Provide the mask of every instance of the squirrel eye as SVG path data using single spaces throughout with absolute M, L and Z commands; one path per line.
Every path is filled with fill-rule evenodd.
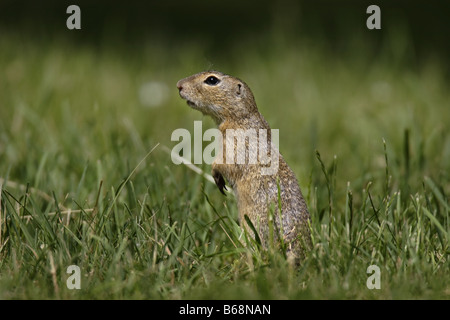
M 213 76 L 209 76 L 204 82 L 205 83 L 212 86 L 217 85 L 220 81 L 219 79 Z

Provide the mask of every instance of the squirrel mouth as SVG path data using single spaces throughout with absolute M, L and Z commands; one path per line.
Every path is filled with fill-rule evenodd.
M 193 102 L 189 100 L 187 100 L 187 104 L 192 107 L 196 107 L 196 104 Z

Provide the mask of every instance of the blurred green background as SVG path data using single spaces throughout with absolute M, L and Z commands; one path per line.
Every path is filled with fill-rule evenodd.
M 410 129 L 413 136 L 418 135 L 418 152 L 433 152 L 427 148 L 443 148 L 448 156 L 449 142 L 445 139 L 443 145 L 434 146 L 427 141 L 440 130 L 443 134 L 447 125 L 449 64 L 450 48 L 449 4 L 442 1 L 421 2 L 417 1 L 382 1 L 377 3 L 381 8 L 382 30 L 367 30 L 366 25 L 368 1 L 275 1 L 248 2 L 188 1 L 129 1 L 125 4 L 118 1 L 77 1 L 81 9 L 82 30 L 67 30 L 66 25 L 68 1 L 2 1 L 0 9 L 1 61 L 4 75 L 0 81 L 1 108 L 0 123 L 3 132 L 11 124 L 20 104 L 29 113 L 46 114 L 45 123 L 59 120 L 58 113 L 66 112 L 76 126 L 87 126 L 89 121 L 99 123 L 93 112 L 112 113 L 113 121 L 129 118 L 133 126 L 142 137 L 170 145 L 170 133 L 177 127 L 189 127 L 200 115 L 186 107 L 178 97 L 175 85 L 178 79 L 206 69 L 216 69 L 242 78 L 253 89 L 260 109 L 274 129 L 281 128 L 281 149 L 289 158 L 314 159 L 313 150 L 318 149 L 328 156 L 343 156 L 348 161 L 369 161 L 367 151 L 357 145 L 372 146 L 372 157 L 383 136 L 392 145 L 401 144 L 404 129 Z M 311 169 L 309 164 L 296 169 L 307 175 Z M 67 136 L 66 128 L 59 128 L 62 136 Z M 5 152 L 5 137 L 0 151 Z
M 97 207 L 99 193 L 106 202 L 110 200 L 109 192 L 120 184 L 155 144 L 160 144 L 133 177 L 133 193 L 126 189 L 128 198 L 120 199 L 133 211 L 146 211 L 138 205 L 149 195 L 151 208 L 167 208 L 171 226 L 172 218 L 182 224 L 190 211 L 189 221 L 211 221 L 212 214 L 203 193 L 207 194 L 220 213 L 237 217 L 234 199 L 227 199 L 228 205 L 214 186 L 183 166 L 175 166 L 161 146 L 174 147 L 171 135 L 176 128 L 185 128 L 193 132 L 193 120 L 203 120 L 203 129 L 216 126 L 212 120 L 189 108 L 179 96 L 175 83 L 180 79 L 203 70 L 214 69 L 239 77 L 253 90 L 259 109 L 273 129 L 280 129 L 280 150 L 297 175 L 318 232 L 322 223 L 331 222 L 331 206 L 338 226 L 348 207 L 348 190 L 352 188 L 354 206 L 366 208 L 365 188 L 372 187 L 375 201 L 382 202 L 400 189 L 405 207 L 412 208 L 411 199 L 425 191 L 424 176 L 431 177 L 443 196 L 435 198 L 436 214 L 443 226 L 448 226 L 443 201 L 450 192 L 450 22 L 450 3 L 446 1 L 257 1 L 90 1 L 24 1 L 0 0 L 0 177 L 5 187 L 22 202 L 26 185 L 53 196 L 55 201 L 40 198 L 29 212 L 45 214 L 56 210 L 54 201 L 73 209 Z M 16 267 L 13 257 L 18 249 L 8 228 L 11 222 L 4 212 L 0 233 L 0 253 L 5 258 L 0 266 L 11 270 L 11 283 L 0 282 L 12 289 L 17 282 L 26 281 L 13 271 Z M 66 7 L 76 3 L 81 9 L 81 30 L 68 30 Z M 368 30 L 366 8 L 375 3 L 381 8 L 381 30 Z M 50 270 L 46 249 L 37 242 L 30 246 L 46 262 L 28 270 L 33 275 Z M 68 261 L 84 258 L 83 254 L 75 255 L 79 248 L 67 255 L 61 250 L 59 273 Z M 148 263 L 156 263 L 151 256 L 124 270 L 145 269 Z M 318 150 L 332 181 L 324 178 L 315 150 Z M 33 297 L 33 286 L 28 283 L 27 294 L 15 293 L 5 297 Z M 91 268 L 104 271 L 100 253 Z M 440 257 L 448 257 L 448 247 L 436 249 Z M 197 288 L 206 284 L 194 277 L 191 286 Z M 155 277 L 165 285 L 169 275 L 161 272 L 161 278 Z M 432 278 L 436 270 L 418 269 Z M 159 297 L 183 297 L 183 293 L 164 294 Z M 166 250 L 162 247 L 160 264 L 164 265 Z M 321 296 L 323 291 L 312 288 L 312 296 Z M 214 236 L 227 240 L 219 228 Z M 229 261 L 218 261 L 217 266 L 229 265 Z M 37 226 L 35 239 L 40 239 L 40 230 Z M 30 256 L 28 264 L 34 265 L 34 256 Z M 52 288 L 49 274 L 45 283 Z M 402 265 L 392 257 L 392 265 Z M 448 259 L 440 262 L 448 269 Z M 3 201 L 3 212 L 9 208 Z M 390 290 L 384 297 L 394 296 Z
M 216 69 L 239 77 L 248 83 L 254 92 L 260 110 L 274 128 L 280 128 L 280 148 L 296 171 L 304 188 L 317 163 L 314 152 L 317 148 L 328 160 L 336 155 L 341 163 L 339 172 L 348 182 L 359 178 L 368 167 L 383 165 L 382 137 L 386 139 L 388 148 L 403 150 L 406 129 L 412 141 L 411 151 L 423 174 L 429 168 L 448 168 L 450 148 L 448 135 L 449 107 L 448 93 L 450 48 L 449 4 L 442 1 L 421 2 L 417 1 L 380 1 L 382 30 L 367 30 L 366 25 L 368 1 L 343 1 L 338 4 L 331 1 L 263 1 L 256 3 L 201 1 L 129 1 L 125 4 L 118 1 L 77 1 L 81 9 L 81 30 L 68 30 L 66 9 L 70 1 L 46 1 L 39 3 L 24 1 L 2 1 L 0 9 L 0 39 L 2 76 L 0 80 L 0 120 L 3 173 L 11 169 L 12 176 L 21 180 L 30 180 L 21 164 L 30 150 L 18 150 L 11 140 L 42 137 L 45 148 L 39 152 L 59 153 L 61 143 L 71 144 L 76 153 L 73 165 L 81 171 L 87 158 L 94 161 L 110 149 L 109 142 L 100 141 L 107 125 L 116 133 L 115 139 L 124 143 L 130 139 L 120 130 L 132 127 L 147 149 L 157 141 L 172 148 L 171 132 L 178 127 L 192 129 L 193 120 L 202 119 L 200 114 L 188 108 L 178 96 L 175 84 L 181 78 L 206 69 Z M 401 150 L 391 155 L 398 162 L 403 154 Z M 39 133 L 36 137 L 28 127 L 31 123 Z M 207 126 L 215 125 L 208 119 L 203 119 Z

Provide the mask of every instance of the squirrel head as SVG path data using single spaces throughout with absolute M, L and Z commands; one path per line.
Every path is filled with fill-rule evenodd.
M 206 115 L 210 116 L 219 124 L 226 120 L 238 121 L 242 119 L 248 118 L 253 114 L 258 112 L 253 94 L 248 86 L 241 80 L 217 71 L 208 71 L 196 74 L 178 81 L 177 86 L 180 96 L 187 101 L 188 105 Z

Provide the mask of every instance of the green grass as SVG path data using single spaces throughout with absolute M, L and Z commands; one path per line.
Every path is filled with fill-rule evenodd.
M 109 47 L 93 47 L 46 41 L 21 41 L 20 37 L 9 35 L 0 38 L 0 69 L 6 71 L 0 79 L 0 299 L 37 299 L 121 298 L 188 299 L 349 299 L 450 298 L 449 253 L 450 133 L 448 127 L 450 116 L 448 83 L 439 60 L 428 59 L 412 69 L 402 63 L 406 50 L 385 49 L 377 60 L 369 60 L 362 44 L 348 55 L 334 56 L 319 47 L 274 42 L 271 51 L 257 39 L 247 48 L 236 47 L 232 54 L 206 61 L 196 45 L 183 45 L 176 51 L 163 43 L 143 45 L 139 50 Z M 260 110 L 273 128 L 280 128 L 280 149 L 298 177 L 312 216 L 313 248 L 299 268 L 292 268 L 277 251 L 263 252 L 241 232 L 237 219 L 237 208 L 233 196 L 223 197 L 212 183 L 185 167 L 173 165 L 163 146 L 172 147 L 171 132 L 179 127 L 193 131 L 193 120 L 203 120 L 203 129 L 215 126 L 213 122 L 188 107 L 179 97 L 175 84 L 181 78 L 210 67 L 241 77 L 253 89 Z M 160 105 L 149 106 L 139 97 L 141 85 L 156 80 L 164 89 Z M 81 291 L 66 288 L 67 269 L 72 264 L 81 268 Z M 381 269 L 381 290 L 369 290 L 366 286 L 368 266 L 374 264 Z M 211 168 L 201 165 L 207 173 Z

